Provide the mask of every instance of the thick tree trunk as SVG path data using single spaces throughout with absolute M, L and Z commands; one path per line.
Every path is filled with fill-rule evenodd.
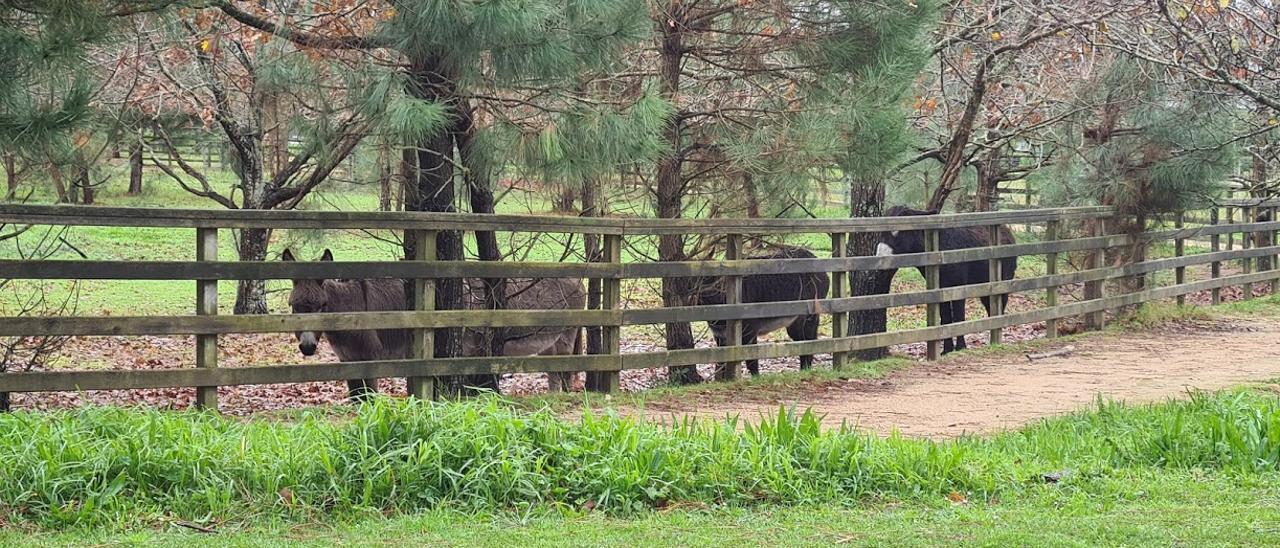
M 264 169 L 262 153 L 262 140 L 254 137 L 244 137 L 241 145 L 243 149 L 238 156 L 238 172 L 243 198 L 240 206 L 244 209 L 266 209 L 266 190 L 263 178 Z M 264 280 L 240 280 L 237 287 L 237 297 L 233 309 L 235 314 L 263 314 L 268 312 Z M 265 261 L 271 232 L 263 229 L 243 229 L 240 234 L 237 242 L 239 259 L 243 261 Z
M 129 157 L 130 169 L 130 176 L 127 194 L 131 196 L 136 196 L 142 193 L 143 189 L 143 151 L 141 143 L 135 143 L 131 148 Z
M 241 280 L 238 285 L 234 310 L 234 314 L 265 314 L 269 312 L 266 299 L 266 285 L 264 280 Z M 239 261 L 266 261 L 271 231 L 267 229 L 242 229 L 239 233 L 237 243 Z
M 1001 148 L 997 147 L 982 154 L 978 159 L 976 167 L 976 195 L 974 211 L 994 211 L 998 208 L 999 196 L 998 186 L 1003 174 L 1003 165 L 1004 159 Z
M 462 165 L 466 168 L 464 175 L 472 214 L 494 214 L 496 205 L 491 185 L 491 173 L 473 149 L 476 128 L 470 105 L 462 105 L 454 133 Z M 494 231 L 475 231 L 479 259 L 483 261 L 502 261 L 502 253 Z M 500 310 L 506 308 L 506 280 L 501 278 L 484 279 L 485 290 L 484 299 L 490 309 Z M 505 355 L 505 328 L 490 328 L 489 354 L 495 356 Z M 495 375 L 473 375 L 468 380 L 467 385 L 498 392 L 499 388 L 499 377 Z
M 416 156 L 410 187 L 406 188 L 405 209 L 409 211 L 434 212 L 454 212 L 456 196 L 453 177 L 454 134 L 446 131 L 414 143 L 410 152 Z M 408 93 L 416 98 L 456 106 L 456 99 L 447 70 L 439 58 L 429 55 L 420 55 L 411 59 Z M 458 310 L 462 308 L 462 291 L 461 280 L 454 278 L 435 279 L 436 295 L 435 309 L 440 310 Z M 462 236 L 459 231 L 438 231 L 437 236 L 437 260 L 459 261 L 464 259 Z M 461 330 L 456 328 L 435 329 L 435 357 L 456 357 L 461 355 Z M 466 382 L 463 378 L 451 377 L 445 383 L 444 396 L 461 395 Z M 405 237 L 406 257 L 412 257 L 417 243 L 411 238 Z
M 885 188 L 883 180 L 878 178 L 852 181 L 850 188 L 850 217 L 874 217 L 882 215 L 884 210 Z M 854 296 L 885 294 L 889 292 L 895 270 L 854 271 L 850 285 L 850 294 Z M 886 332 L 887 328 L 887 309 L 853 311 L 849 315 L 849 335 L 857 335 Z M 848 252 L 850 256 L 874 256 L 880 233 L 856 233 L 849 239 Z M 889 348 L 881 347 L 854 352 L 855 358 L 861 360 L 883 359 L 889 356 Z
M 677 113 L 667 120 L 663 133 L 669 152 L 658 161 L 656 172 L 656 208 L 658 218 L 680 218 L 683 212 L 682 200 L 686 182 L 683 178 L 682 118 Z M 681 21 L 671 22 L 664 16 L 659 18 L 657 27 L 661 34 L 660 69 L 661 93 L 663 98 L 679 109 L 680 73 L 684 52 L 682 37 L 683 25 Z M 662 282 L 662 295 L 664 307 L 690 306 L 691 280 L 686 278 L 664 278 Z M 694 348 L 694 341 L 691 326 L 687 321 L 665 324 L 666 346 L 669 350 Z M 663 235 L 659 237 L 658 254 L 659 261 L 681 261 L 686 259 L 683 235 Z M 693 365 L 668 368 L 669 381 L 678 384 L 689 384 L 703 381 Z M 687 9 L 673 1 L 669 17 L 682 18 Z

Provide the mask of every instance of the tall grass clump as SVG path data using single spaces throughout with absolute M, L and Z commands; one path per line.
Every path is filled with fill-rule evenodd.
M 236 520 L 265 514 L 298 519 L 360 511 L 405 512 L 445 506 L 467 510 L 499 510 L 544 505 L 626 514 L 683 503 L 735 506 L 824 502 L 845 503 L 876 497 L 934 499 L 958 492 L 980 497 L 1023 488 L 1045 471 L 1064 466 L 1100 471 L 1137 467 L 1194 467 L 1236 473 L 1275 471 L 1280 461 L 1280 411 L 1274 398 L 1252 393 L 1194 397 L 1191 401 L 1136 408 L 1102 403 L 1096 411 L 1052 421 L 1005 435 L 938 442 L 871 435 L 846 428 L 822 429 L 815 414 L 784 411 L 750 425 L 734 421 L 684 421 L 669 427 L 610 415 L 589 414 L 571 421 L 550 412 L 518 412 L 494 397 L 457 404 L 381 399 L 362 406 L 351 419 L 338 422 L 325 415 L 304 415 L 291 422 L 229 419 L 206 413 L 93 408 L 45 413 L 21 412 L 0 416 L 0 520 L 33 522 L 43 527 L 154 522 L 174 518 Z

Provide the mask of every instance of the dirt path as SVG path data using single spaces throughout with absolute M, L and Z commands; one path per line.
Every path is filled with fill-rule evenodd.
M 645 411 L 629 410 L 656 420 L 666 420 L 676 414 L 720 418 L 732 414 L 751 421 L 763 413 L 776 414 L 779 404 L 811 409 L 825 416 L 824 424 L 839 425 L 842 421 L 884 434 L 896 429 L 912 436 L 951 437 L 967 433 L 984 433 L 1015 427 L 1043 417 L 1065 413 L 1091 405 L 1098 396 L 1130 402 L 1146 402 L 1181 396 L 1193 389 L 1209 390 L 1280 378 L 1280 321 L 1253 319 L 1218 320 L 1176 324 L 1152 330 L 1091 338 L 1069 342 L 1076 350 L 1070 355 L 1031 362 L 1020 355 L 1007 354 L 950 359 L 934 364 L 922 364 L 880 380 L 815 381 L 753 397 L 748 390 L 733 393 L 734 398 L 692 398 L 647 404 Z

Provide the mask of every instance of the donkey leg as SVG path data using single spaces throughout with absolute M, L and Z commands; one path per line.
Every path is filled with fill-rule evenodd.
M 787 326 L 786 330 L 791 340 L 796 342 L 805 341 L 816 340 L 819 323 L 819 318 L 816 314 L 799 318 Z M 806 370 L 812 367 L 813 359 L 813 355 L 803 355 L 799 358 L 801 370 Z
M 744 332 L 742 343 L 744 345 L 753 345 L 758 343 L 758 333 L 753 329 L 749 332 Z M 759 376 L 759 360 L 751 359 L 752 360 L 747 360 L 746 365 L 749 373 L 753 376 Z
M 567 336 L 563 336 L 555 341 L 553 345 L 539 354 L 542 355 L 567 355 L 576 354 L 578 330 L 574 329 L 572 338 Z M 571 391 L 573 382 L 575 376 L 575 372 L 548 372 L 548 392 L 564 392 Z
M 354 402 L 360 402 L 368 400 L 377 393 L 377 379 L 370 378 L 366 379 L 351 379 L 347 380 L 348 390 L 348 400 Z
M 966 300 L 962 300 L 951 301 L 950 305 L 952 309 L 951 315 L 952 319 L 952 323 L 958 323 L 966 321 L 966 309 L 965 311 Z M 967 348 L 966 337 L 963 333 L 955 338 L 955 346 L 956 350 L 963 350 Z
M 940 325 L 947 325 L 953 323 L 952 310 L 952 302 L 943 302 L 939 304 Z M 943 344 L 942 354 L 946 354 L 955 350 L 953 337 L 947 337 L 942 340 Z

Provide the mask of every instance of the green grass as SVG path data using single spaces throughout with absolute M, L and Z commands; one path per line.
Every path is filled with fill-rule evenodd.
M 782 413 L 758 426 L 698 420 L 668 427 L 610 416 L 588 415 L 579 423 L 549 412 L 524 413 L 493 400 L 441 404 L 383 400 L 364 406 L 350 420 L 334 421 L 327 415 L 303 416 L 291 421 L 237 420 L 207 414 L 97 408 L 43 414 L 22 412 L 0 417 L 0 522 L 25 530 L 145 530 L 177 520 L 214 523 L 233 528 L 318 522 L 334 524 L 375 514 L 407 517 L 422 511 L 451 510 L 475 514 L 576 516 L 588 509 L 618 518 L 656 519 L 652 510 L 683 508 L 751 509 L 830 505 L 850 511 L 889 504 L 929 507 L 945 500 L 964 500 L 979 505 L 1051 495 L 1092 505 L 1141 498 L 1148 485 L 1168 477 L 1196 478 L 1248 488 L 1280 488 L 1280 404 L 1272 392 L 1260 390 L 1193 396 L 1191 400 L 1136 407 L 1101 402 L 1093 411 L 1046 421 L 1013 433 L 940 442 L 871 435 L 846 429 L 821 429 L 815 415 Z M 1066 471 L 1060 482 L 1045 484 L 1044 474 Z
M 1280 502 L 1272 482 L 1237 478 L 1206 478 L 1203 474 L 1171 473 L 1147 478 L 1124 478 L 1113 483 L 1111 497 L 1087 497 L 1074 490 L 1049 486 L 1012 498 L 955 505 L 945 501 L 845 506 L 812 505 L 709 510 L 688 509 L 629 518 L 556 511 L 511 512 L 470 514 L 451 510 L 435 510 L 412 516 L 383 517 L 376 515 L 333 523 L 275 523 L 222 529 L 214 536 L 174 526 L 125 533 L 93 530 L 28 535 L 0 533 L 0 543 L 11 546 L 149 545 L 182 547 L 213 542 L 227 546 L 441 545 L 453 546 L 826 546 L 934 546 L 960 543 L 989 546 L 1118 546 L 1123 545 L 1262 546 L 1280 543 Z

